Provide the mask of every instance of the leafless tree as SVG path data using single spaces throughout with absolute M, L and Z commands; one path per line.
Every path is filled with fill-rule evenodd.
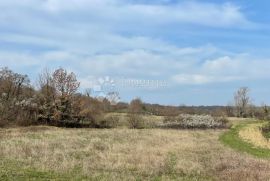
M 232 103 L 228 103 L 226 107 L 225 108 L 226 114 L 228 117 L 232 117 L 235 116 L 234 109 L 235 111 L 234 106 Z
M 49 124 L 53 121 L 53 117 L 55 113 L 56 91 L 56 89 L 53 80 L 52 73 L 47 69 L 45 69 L 40 73 L 38 81 L 40 91 L 38 102 L 39 100 L 40 109 L 39 120 L 47 124 Z
M 247 115 L 248 107 L 251 103 L 251 99 L 249 95 L 249 88 L 247 87 L 243 87 L 239 88 L 235 93 L 234 96 L 234 100 L 237 113 L 237 116 L 242 117 L 246 117 Z
M 69 96 L 75 93 L 78 89 L 80 85 L 81 84 L 77 81 L 76 76 L 73 72 L 69 73 L 65 70 L 62 68 L 60 68 L 56 70 L 55 71 L 53 74 L 53 80 L 54 86 L 55 86 L 57 91 L 62 95 L 60 96 Z
M 33 99 L 34 91 L 32 87 L 30 85 L 30 80 L 29 80 L 27 75 L 24 75 L 16 73 L 9 69 L 5 67 L 5 68 L 0 69 L 0 122 L 3 121 L 22 122 L 23 119 L 27 120 L 28 119 L 30 120 L 33 115 L 35 115 L 32 108 L 33 108 L 34 103 Z
M 72 107 L 73 97 L 80 85 L 80 84 L 77 80 L 76 76 L 73 72 L 69 73 L 64 69 L 60 68 L 56 70 L 53 72 L 52 77 L 53 84 L 59 96 L 56 101 L 55 103 L 56 107 L 56 110 L 54 114 L 54 119 L 62 122 L 69 121 L 72 119 Z
M 130 103 L 129 108 L 129 113 L 134 114 L 138 114 L 143 112 L 143 103 L 140 98 L 135 98 L 137 99 L 133 99 Z
M 120 100 L 120 98 L 119 93 L 114 91 L 115 92 L 111 92 L 107 93 L 106 98 L 110 103 L 112 105 L 116 105 Z
M 91 97 L 92 91 L 91 89 L 87 89 L 85 90 L 85 94 L 87 97 Z

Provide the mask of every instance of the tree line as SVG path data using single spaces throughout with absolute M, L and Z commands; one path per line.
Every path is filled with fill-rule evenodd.
M 109 100 L 105 99 L 101 100 L 91 97 L 89 93 L 82 94 L 78 92 L 80 84 L 73 72 L 69 72 L 61 67 L 52 72 L 45 70 L 39 75 L 37 88 L 35 88 L 30 84 L 30 80 L 28 76 L 13 72 L 13 71 L 5 67 L 5 68 L 0 69 L 0 126 L 13 125 L 23 125 L 42 124 L 72 127 L 83 126 L 83 123 L 92 124 L 102 113 L 110 110 L 111 106 Z
M 51 72 L 46 69 L 39 74 L 37 88 L 32 85 L 28 76 L 14 72 L 6 67 L 0 69 L 0 126 L 19 125 L 27 125 L 42 124 L 58 126 L 73 127 L 102 127 L 101 123 L 106 123 L 105 117 L 105 113 L 114 112 L 127 113 L 131 115 L 130 117 L 134 119 L 134 115 L 142 114 L 146 114 L 162 116 L 176 116 L 183 113 L 192 114 L 210 114 L 216 116 L 258 117 L 264 119 L 269 118 L 269 108 L 265 105 L 260 107 L 252 106 L 249 94 L 249 90 L 246 86 L 241 88 L 234 94 L 234 104 L 226 106 L 168 106 L 144 103 L 141 99 L 137 98 L 131 101 L 130 104 L 123 102 L 115 103 L 111 104 L 111 100 L 105 98 L 99 99 L 91 96 L 90 92 L 79 93 L 80 82 L 78 81 L 76 76 L 73 72 L 69 72 L 63 68 L 59 68 Z M 118 94 L 111 93 L 113 96 Z

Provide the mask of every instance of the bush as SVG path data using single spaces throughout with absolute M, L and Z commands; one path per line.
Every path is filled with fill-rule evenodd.
M 162 127 L 173 128 L 188 128 L 186 129 L 199 128 L 203 129 L 210 128 L 223 128 L 227 127 L 228 121 L 225 117 L 213 117 L 209 115 L 197 115 L 181 114 L 181 115 L 174 117 L 167 117 L 164 119 L 164 123 L 162 126 Z
M 101 115 L 97 116 L 89 117 L 85 120 L 79 122 L 81 123 L 78 124 L 82 125 L 82 127 L 100 128 L 114 128 L 118 127 L 120 121 L 119 117 L 113 115 L 103 116 L 105 115 Z
M 96 124 L 98 128 L 114 128 L 118 127 L 119 123 L 119 117 L 111 115 L 107 116 L 105 116 L 96 121 Z
M 1 118 L 0 119 L 0 128 L 2 128 L 8 125 L 8 123 L 5 119 Z
M 141 115 L 135 114 L 130 114 L 129 113 L 128 118 L 129 127 L 133 129 L 142 129 L 146 127 L 145 121 L 143 117 Z
M 177 117 L 175 116 L 167 116 L 165 117 L 164 118 L 163 123 L 171 123 L 176 121 Z
M 270 139 L 270 123 L 268 123 L 268 124 L 261 128 L 262 133 L 264 137 L 268 139 L 269 137 Z

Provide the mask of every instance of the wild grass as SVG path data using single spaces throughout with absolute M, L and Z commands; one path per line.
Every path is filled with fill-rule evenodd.
M 163 116 L 149 115 L 138 115 L 143 122 L 143 124 L 142 126 L 146 128 L 152 128 L 163 123 L 164 118 Z M 123 128 L 127 128 L 131 127 L 130 122 L 130 115 L 126 113 L 108 113 L 106 116 L 118 118 L 118 127 Z
M 270 139 L 270 132 L 266 132 L 268 133 L 264 133 L 264 135 L 269 141 Z
M 26 128 L 20 128 L 0 129 L 0 180 L 66 180 L 236 180 L 250 178 L 250 180 L 267 180 L 270 176 L 270 160 L 265 160 L 257 159 L 247 154 L 242 154 L 224 146 L 218 141 L 219 135 L 223 133 L 223 130 L 180 130 L 146 129 L 139 130 L 133 129 L 66 129 L 50 127 L 30 127 Z
M 269 121 L 264 125 L 263 125 L 261 129 L 263 136 L 267 139 L 268 139 L 269 142 L 270 140 L 270 122 Z
M 265 137 L 264 136 L 261 129 L 262 129 L 263 123 L 252 123 L 254 124 L 249 124 L 239 131 L 239 134 L 240 138 L 252 144 L 257 147 L 268 149 L 270 150 L 270 140 Z
M 262 132 L 261 134 L 260 132 L 259 138 L 255 138 L 258 133 L 256 132 L 254 133 L 249 131 L 251 130 L 246 128 L 247 126 L 248 128 L 250 124 L 255 123 L 252 121 L 248 121 L 237 124 L 228 131 L 220 136 L 220 139 L 224 144 L 229 146 L 239 151 L 248 153 L 257 157 L 264 158 L 270 158 L 270 150 L 267 148 L 261 148 L 256 145 L 261 143 L 256 143 L 256 141 L 262 142 L 261 141 Z M 248 130 L 243 132 L 242 131 L 246 129 Z M 254 141 L 249 140 L 249 141 L 246 140 L 251 139 Z

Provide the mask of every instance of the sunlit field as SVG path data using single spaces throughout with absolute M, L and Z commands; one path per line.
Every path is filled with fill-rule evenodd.
M 270 1 L 237 0 L 96 0 L 0 0 L 0 181 L 270 181 L 270 83 L 270 33 Z
M 248 126 L 247 126 L 241 130 L 240 130 L 239 134 L 242 139 L 245 140 L 250 143 L 258 147 L 269 149 L 270 149 L 270 140 L 268 138 L 264 137 L 260 129 L 261 129 L 262 125 L 261 123 L 255 123 Z
M 114 129 L 71 129 L 39 126 L 35 127 L 0 129 L 0 179 L 24 179 L 31 178 L 39 180 L 53 179 L 96 180 L 236 180 L 266 180 L 270 178 L 270 159 L 260 159 L 248 154 L 236 151 L 222 144 L 219 140 L 219 136 L 227 130 L 189 130 L 157 129 L 145 129 L 139 130 L 122 128 Z

